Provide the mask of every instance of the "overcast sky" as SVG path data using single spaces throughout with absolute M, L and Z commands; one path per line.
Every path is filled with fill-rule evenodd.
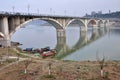
M 30 6 L 29 11 L 33 13 L 38 13 L 39 10 L 39 13 L 44 14 L 54 14 L 63 15 L 67 14 L 65 15 L 81 16 L 85 15 L 86 13 L 90 14 L 92 10 L 93 11 L 97 11 L 95 12 L 102 11 L 104 13 L 109 12 L 107 11 L 111 10 L 111 12 L 118 11 L 120 11 L 120 0 L 0 0 L 0 11 L 11 11 L 12 13 L 13 9 L 13 5 L 15 8 L 15 12 L 28 12 L 28 5 Z

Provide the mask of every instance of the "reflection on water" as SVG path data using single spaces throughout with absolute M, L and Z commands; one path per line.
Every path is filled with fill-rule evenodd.
M 57 51 L 57 55 L 54 57 L 58 59 L 69 60 L 96 60 L 96 53 L 101 59 L 104 55 L 107 60 L 120 60 L 120 52 L 119 54 L 120 47 L 119 43 L 120 39 L 120 28 L 116 29 L 117 28 L 110 28 L 112 29 L 106 28 L 92 29 L 88 29 L 88 31 L 86 32 L 81 32 L 79 27 L 68 27 L 66 31 L 66 37 L 57 37 L 56 34 L 56 30 L 54 27 L 48 26 L 29 25 L 27 25 L 25 26 L 27 26 L 26 28 L 22 28 L 20 29 L 13 35 L 11 40 L 14 41 L 18 41 L 24 45 L 20 46 L 23 48 L 29 47 L 40 48 L 44 47 L 49 46 L 52 48 L 55 48 Z
M 60 50 L 57 51 L 58 53 L 57 57 L 56 55 L 57 59 L 67 59 L 68 56 L 68 59 L 71 59 L 70 56 L 71 55 L 75 54 L 78 50 L 79 52 L 77 54 L 81 53 L 80 52 L 79 50 L 80 50 L 89 45 L 93 43 L 106 35 L 104 34 L 107 34 L 108 30 L 107 32 L 106 28 L 102 28 L 98 29 L 94 29 L 92 30 L 92 34 L 90 38 L 88 38 L 88 36 L 87 32 L 82 32 L 80 31 L 79 39 L 78 40 L 74 46 L 70 48 L 66 43 L 65 45 L 65 41 L 61 47 L 61 45 L 60 43 L 61 48 L 57 48 Z M 77 58 L 74 57 L 78 57 L 78 55 L 74 55 L 72 58 L 72 60 L 76 60 L 75 59 L 79 60 L 80 58 L 81 57 Z M 56 45 L 59 46 L 59 44 Z M 88 51 L 87 53 L 89 53 Z M 93 47 L 94 49 L 94 46 Z

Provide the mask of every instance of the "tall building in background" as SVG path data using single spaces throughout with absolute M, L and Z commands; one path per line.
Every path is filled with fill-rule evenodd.
M 95 10 L 94 12 L 93 10 L 91 13 L 92 16 L 96 14 Z
M 98 11 L 98 13 L 97 14 L 101 15 L 102 13 L 102 11 Z
M 109 10 L 109 15 L 111 12 L 111 10 Z

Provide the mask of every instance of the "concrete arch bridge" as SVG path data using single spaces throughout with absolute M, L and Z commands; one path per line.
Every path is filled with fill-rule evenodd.
M 82 31 L 87 31 L 88 26 L 92 26 L 94 28 L 100 27 L 104 27 L 109 25 L 109 20 L 106 19 L 92 18 L 77 17 L 71 16 L 67 16 L 51 15 L 30 14 L 16 13 L 0 12 L 0 33 L 1 33 L 3 37 L 0 37 L 3 39 L 0 39 L 1 40 L 5 41 L 1 43 L 3 46 L 10 46 L 10 39 L 11 37 L 14 33 L 15 32 L 24 25 L 34 20 L 43 20 L 51 24 L 56 28 L 58 38 L 59 37 L 64 37 L 64 34 L 66 29 L 69 25 L 70 24 L 73 22 L 78 22 L 78 24 L 79 24 Z

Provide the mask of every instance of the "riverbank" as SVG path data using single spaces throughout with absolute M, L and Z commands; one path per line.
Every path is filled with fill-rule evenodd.
M 14 62 L 16 64 L 11 63 L 9 64 L 13 64 L 8 66 L 4 68 L 3 67 L 5 66 L 1 66 L 0 69 L 0 80 L 118 80 L 120 75 L 120 61 L 105 61 L 103 67 L 103 74 L 102 78 L 100 74 L 101 66 L 100 68 L 101 64 L 99 61 L 77 61 L 61 60 L 57 60 L 49 58 L 41 59 L 43 58 L 34 58 L 28 57 L 29 60 L 20 61 L 16 63 Z M 27 69 L 27 71 L 25 74 L 25 69 Z M 24 67 L 27 65 L 27 68 Z
M 103 67 L 104 74 L 102 78 L 100 75 L 100 64 L 98 62 L 94 61 L 63 61 L 44 59 L 40 60 L 36 59 L 38 60 L 31 60 L 27 68 L 27 73 L 24 73 L 25 67 L 25 61 L 20 62 L 17 64 L 10 65 L 10 66 L 2 70 L 1 71 L 0 76 L 0 80 L 118 80 L 120 75 L 120 61 L 109 61 L 105 62 L 104 69 Z M 50 69 L 51 72 L 49 72 L 49 67 Z

